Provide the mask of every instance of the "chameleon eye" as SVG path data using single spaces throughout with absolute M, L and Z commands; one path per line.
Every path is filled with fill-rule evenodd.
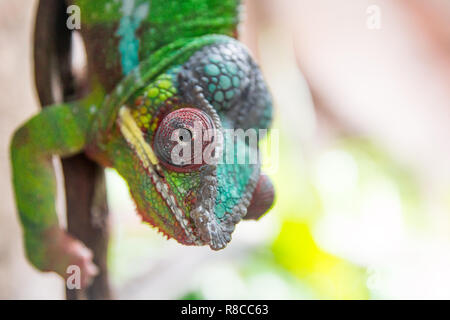
M 153 143 L 154 150 L 162 165 L 172 170 L 180 172 L 192 171 L 197 169 L 204 164 L 203 158 L 203 151 L 211 141 L 209 137 L 211 133 L 215 128 L 212 120 L 206 113 L 200 110 L 192 108 L 183 108 L 172 112 L 165 116 L 160 123 L 155 135 Z

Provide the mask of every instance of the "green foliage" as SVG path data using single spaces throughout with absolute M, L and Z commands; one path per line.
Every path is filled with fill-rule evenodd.
M 356 266 L 338 257 L 332 255 L 319 248 L 315 242 L 307 224 L 289 220 L 283 222 L 280 234 L 274 242 L 272 247 L 277 263 L 303 281 L 313 289 L 317 298 L 332 299 L 364 299 L 368 298 L 368 292 L 365 283 L 366 279 L 364 269 Z

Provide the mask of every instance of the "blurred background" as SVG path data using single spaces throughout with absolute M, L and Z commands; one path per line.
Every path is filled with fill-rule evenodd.
M 116 297 L 126 299 L 450 299 L 450 143 L 450 2 L 446 0 L 345 0 L 246 0 L 240 35 L 262 67 L 276 103 L 275 129 L 279 137 L 278 153 L 266 153 L 268 171 L 276 187 L 277 198 L 275 207 L 258 222 L 243 222 L 238 225 L 230 245 L 220 252 L 213 252 L 208 248 L 183 247 L 172 240 L 167 241 L 154 230 L 140 222 L 123 180 L 112 170 L 107 170 L 107 188 L 113 228 L 109 264 Z M 9 140 L 14 129 L 39 109 L 32 81 L 32 29 L 37 0 L 0 0 L 0 190 L 4 197 L 0 204 L 0 299 L 64 299 L 64 284 L 56 275 L 38 273 L 25 261 L 12 192 L 8 151 Z

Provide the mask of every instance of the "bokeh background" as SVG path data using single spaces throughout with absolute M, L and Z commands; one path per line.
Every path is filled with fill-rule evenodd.
M 277 154 L 266 154 L 276 165 L 267 167 L 276 187 L 277 197 L 275 207 L 258 222 L 243 222 L 239 224 L 230 245 L 219 253 L 205 248 L 184 247 L 171 240 L 167 241 L 154 230 L 140 222 L 123 180 L 112 170 L 107 171 L 108 197 L 112 216 L 113 230 L 109 260 L 116 297 L 126 299 L 240 299 L 413 299 L 450 298 L 450 139 L 450 4 L 447 0 L 345 0 L 246 0 L 243 16 L 245 20 L 241 27 L 241 37 L 260 64 L 276 101 L 276 114 L 274 126 L 280 136 Z M 12 195 L 8 146 L 13 129 L 39 110 L 32 80 L 32 29 L 37 0 L 0 0 L 0 191 L 3 196 L 0 202 L 0 299 L 64 299 L 64 284 L 56 275 L 39 273 L 26 262 Z M 59 207 L 63 218 L 63 200 L 59 199 Z

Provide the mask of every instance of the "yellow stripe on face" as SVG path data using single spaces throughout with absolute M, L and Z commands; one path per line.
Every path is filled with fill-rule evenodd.
M 158 165 L 158 160 L 151 147 L 145 140 L 141 130 L 137 125 L 132 115 L 127 107 L 123 106 L 119 112 L 119 124 L 122 135 L 124 136 L 128 143 L 132 145 L 143 164 L 146 168 L 150 168 L 150 163 L 154 166 Z

